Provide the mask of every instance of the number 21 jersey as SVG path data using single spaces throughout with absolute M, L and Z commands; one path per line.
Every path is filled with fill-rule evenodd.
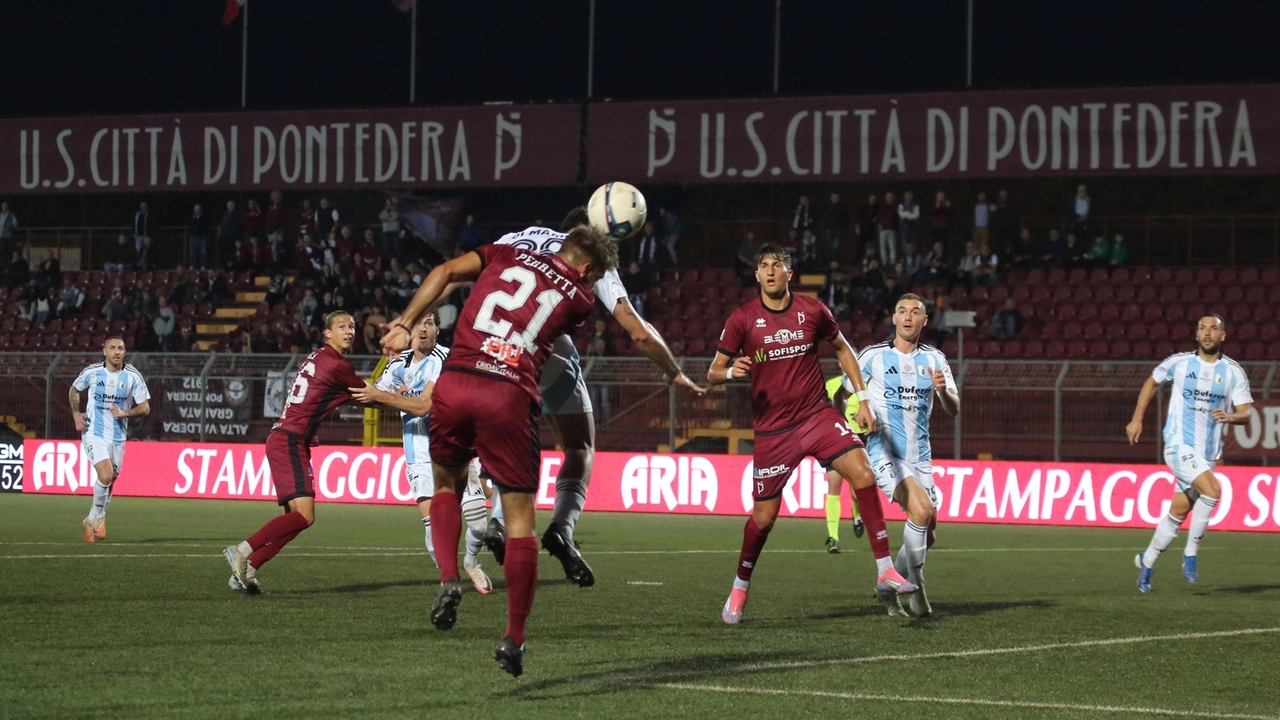
M 536 252 L 507 245 L 486 245 L 476 250 L 484 266 L 458 321 L 450 353 L 442 372 L 462 371 L 517 384 L 536 404 L 541 402 L 537 382 L 543 364 L 549 356 L 554 339 L 584 322 L 593 310 L 594 298 L 575 270 L 554 255 L 541 255 Z

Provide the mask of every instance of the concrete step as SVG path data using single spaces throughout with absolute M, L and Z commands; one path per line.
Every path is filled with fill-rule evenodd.
M 799 278 L 799 286 L 816 286 L 820 287 L 825 285 L 826 280 L 826 276 L 821 274 L 801 274 Z
M 218 340 L 196 340 L 195 346 L 199 351 L 206 352 L 211 350 Z
M 215 312 L 215 318 L 232 318 L 236 319 L 249 317 L 255 314 L 257 310 L 257 306 L 247 307 L 220 307 Z
M 267 294 L 265 291 L 261 292 L 244 291 L 244 292 L 236 292 L 235 301 L 238 303 L 257 303 L 264 302 Z

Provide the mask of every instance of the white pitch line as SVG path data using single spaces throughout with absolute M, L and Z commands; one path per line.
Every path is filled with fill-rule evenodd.
M 119 558 L 217 558 L 221 556 L 213 553 L 125 553 L 111 553 L 97 554 L 88 552 L 80 554 L 43 554 L 21 555 L 0 555 L 0 560 L 43 559 L 96 559 Z M 401 552 L 365 552 L 343 553 L 319 553 L 293 552 L 287 553 L 291 557 L 329 557 L 333 558 L 352 557 L 382 557 L 415 556 L 426 555 L 421 551 L 405 551 Z
M 1225 720 L 1277 720 L 1277 716 L 1130 706 L 1091 705 L 1081 704 L 1026 701 L 1009 701 L 951 697 L 913 696 L 902 696 L 822 691 L 773 689 L 746 687 L 714 686 L 680 683 L 665 683 L 649 686 L 657 688 L 735 694 L 748 694 L 774 696 L 798 696 L 828 698 L 855 701 L 873 701 L 960 705 L 1101 713 L 1113 713 L 1220 719 Z
M 886 661 L 907 661 L 988 656 L 1034 652 L 1051 650 L 1124 645 L 1168 641 L 1193 640 L 1267 634 L 1280 632 L 1280 627 L 1264 627 L 1224 631 L 1138 636 L 1024 646 L 902 655 L 883 655 L 812 661 L 762 663 L 737 667 L 734 671 L 745 672 L 786 669 L 797 669 L 826 666 L 868 663 Z
M 665 584 L 661 582 L 645 581 L 628 581 L 626 585 L 639 586 L 662 586 Z

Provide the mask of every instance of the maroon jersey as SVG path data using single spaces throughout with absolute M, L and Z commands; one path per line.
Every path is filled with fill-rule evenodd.
M 308 444 L 312 441 L 320 423 L 328 414 L 352 398 L 348 388 L 363 386 L 366 382 L 357 375 L 351 362 L 328 344 L 310 354 L 299 364 L 298 373 L 289 392 L 283 413 L 272 429 L 285 431 L 303 436 Z
M 462 371 L 515 383 L 536 403 L 541 403 L 537 385 L 542 366 L 550 353 L 554 339 L 586 320 L 592 311 L 594 296 L 583 284 L 576 270 L 568 266 L 558 257 L 505 245 L 485 245 L 475 251 L 481 257 L 483 269 L 459 318 L 449 356 L 442 371 Z
M 817 354 L 817 341 L 833 341 L 839 333 L 838 326 L 827 306 L 814 299 L 792 293 L 790 302 L 784 310 L 774 311 L 765 306 L 759 297 L 742 305 L 727 319 L 717 351 L 731 357 L 745 355 L 753 360 L 749 375 L 751 385 L 754 429 L 758 432 L 775 432 L 795 427 L 825 407 L 830 407 Z

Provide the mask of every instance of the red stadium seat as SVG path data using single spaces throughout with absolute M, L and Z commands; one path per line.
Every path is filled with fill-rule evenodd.
M 1066 270 L 1062 268 L 1053 268 L 1048 271 L 1046 283 L 1053 285 L 1059 285 L 1066 282 L 1067 274 Z
M 1270 342 L 1280 340 L 1280 328 L 1273 322 L 1267 322 L 1259 326 L 1258 338 L 1265 341 Z
M 1138 287 L 1136 298 L 1139 303 L 1148 304 L 1156 302 L 1159 294 L 1159 290 L 1157 286 L 1148 284 Z
M 1274 305 L 1280 305 L 1280 284 L 1274 285 L 1267 285 L 1265 281 L 1262 283 L 1268 287 L 1267 303 Z
M 1086 285 L 1074 287 L 1071 300 L 1078 304 L 1090 303 L 1095 299 L 1096 295 L 1093 288 Z
M 1135 303 L 1123 305 L 1121 316 L 1122 321 L 1127 323 L 1139 321 L 1142 317 L 1142 306 Z
M 1164 358 L 1174 354 L 1190 345 L 1185 342 L 1177 344 L 1168 341 L 1154 343 L 1154 350 L 1157 357 Z
M 989 299 L 994 302 L 1003 303 L 1009 296 L 1009 288 L 1005 285 L 998 285 L 990 289 Z
M 1027 286 L 1019 286 L 1012 289 L 1010 296 L 1017 302 L 1020 303 L 1024 302 L 1030 299 L 1031 295 L 1031 289 Z
M 1087 321 L 1096 319 L 1099 314 L 1099 306 L 1093 303 L 1087 303 L 1078 307 L 1077 319 L 1081 321 Z
M 1237 337 L 1248 340 L 1254 339 L 1259 336 L 1259 330 L 1258 325 L 1252 322 L 1245 322 L 1240 324 L 1237 330 Z
M 1046 358 L 1055 359 L 1063 359 L 1066 355 L 1066 344 L 1060 340 L 1051 339 L 1046 341 L 1044 354 Z
M 1022 342 L 1015 340 L 1008 340 L 1003 343 L 1001 348 L 1000 359 L 1022 359 L 1024 351 Z
M 1154 341 L 1166 340 L 1173 337 L 1181 335 L 1167 323 L 1160 321 L 1156 321 L 1147 324 L 1147 339 Z
M 1224 303 L 1238 303 L 1244 300 L 1245 294 L 1243 288 L 1237 285 L 1224 285 L 1222 299 Z
M 1161 320 L 1163 316 L 1162 310 L 1160 306 L 1155 304 L 1145 305 L 1142 311 L 1142 319 L 1146 322 L 1153 322 Z
M 1252 311 L 1255 320 L 1260 323 L 1269 323 L 1273 321 L 1275 316 L 1275 310 L 1271 305 L 1265 304 L 1252 305 L 1248 308 Z
M 1121 268 L 1116 268 L 1111 271 L 1111 283 L 1117 286 L 1127 284 L 1131 282 L 1132 274 L 1128 268 L 1119 267 Z
M 1084 325 L 1083 332 L 1083 337 L 1088 340 L 1098 340 L 1104 338 L 1107 333 L 1105 328 L 1102 323 L 1096 322 L 1091 322 Z
M 1072 321 L 1074 322 L 1067 322 L 1062 325 L 1061 333 L 1059 337 L 1064 340 L 1075 340 L 1083 337 L 1083 329 L 1081 323 Z
M 1023 351 L 1022 356 L 1026 359 L 1040 359 L 1044 357 L 1045 351 L 1043 344 L 1040 340 L 1028 340 L 1023 343 Z
M 1150 335 L 1149 330 L 1149 326 L 1141 323 L 1134 322 L 1121 325 L 1126 328 L 1125 334 L 1128 340 L 1132 341 L 1145 340 L 1149 339 Z
M 1261 342 L 1255 341 L 1246 344 L 1242 354 L 1242 359 L 1249 361 L 1259 361 L 1268 359 L 1267 346 Z
M 1132 357 L 1132 348 L 1130 343 L 1126 340 L 1113 340 L 1107 347 L 1107 351 L 1111 359 L 1118 360 L 1126 360 Z
M 1160 288 L 1157 298 L 1158 302 L 1164 304 L 1178 302 L 1183 298 L 1184 290 L 1176 285 L 1165 285 Z
M 1250 286 L 1258 283 L 1260 278 L 1259 269 L 1252 267 L 1241 268 L 1237 278 L 1237 283 L 1243 286 Z
M 1100 306 L 1099 313 L 1099 319 L 1105 322 L 1111 323 L 1119 320 L 1120 316 L 1120 307 L 1114 304 L 1105 304 Z
M 1047 339 L 1059 338 L 1061 336 L 1062 326 L 1058 321 L 1046 321 L 1042 327 L 1041 336 Z
M 1076 305 L 1068 302 L 1064 302 L 1056 305 L 1055 310 L 1055 317 L 1061 320 L 1071 320 L 1076 318 L 1078 314 L 1078 309 Z
M 1070 359 L 1077 360 L 1085 359 L 1089 354 L 1089 344 L 1081 340 L 1070 342 L 1066 351 L 1066 357 Z
M 13 335 L 10 341 L 10 348 L 14 350 L 24 350 L 28 348 L 28 341 L 25 335 Z
M 666 324 L 666 328 L 665 335 L 672 338 L 683 338 L 688 334 L 687 325 L 683 321 L 675 320 Z
M 1091 285 L 1105 285 L 1108 281 L 1108 274 L 1106 268 L 1094 268 L 1089 274 L 1089 278 L 1088 280 Z
M 1174 278 L 1174 274 L 1172 270 L 1165 267 L 1160 267 L 1151 272 L 1150 278 L 1150 282 L 1161 285 L 1171 283 Z
M 1184 305 L 1175 303 L 1171 303 L 1164 308 L 1164 318 L 1166 322 L 1173 323 L 1186 322 L 1186 314 Z
M 1266 302 L 1267 290 L 1263 287 L 1255 284 L 1247 288 L 1246 297 L 1246 301 L 1252 304 L 1258 304 Z
M 1200 268 L 1193 273 L 1194 279 L 1189 281 L 1200 286 L 1212 284 L 1216 282 L 1217 271 L 1212 268 Z M 1175 281 L 1182 283 L 1185 277 L 1193 274 L 1189 268 L 1182 268 L 1175 275 Z
M 710 343 L 705 339 L 701 338 L 694 338 L 687 343 L 686 350 L 687 356 L 704 357 L 711 355 L 714 350 L 714 345 Z
M 1037 285 L 1032 288 L 1030 299 L 1032 302 L 1039 303 L 1047 303 L 1051 301 L 1052 290 L 1048 285 Z
M 1063 285 L 1058 285 L 1053 288 L 1051 298 L 1051 302 L 1060 303 L 1068 302 L 1072 299 L 1073 291 L 1071 287 Z
M 1088 280 L 1088 271 L 1083 268 L 1074 268 L 1068 273 L 1067 282 L 1072 285 L 1080 285 L 1084 283 Z
M 1268 267 L 1261 270 L 1259 280 L 1263 284 L 1270 287 L 1280 284 L 1280 268 L 1272 267 Z
M 1127 303 L 1136 299 L 1136 292 L 1131 284 L 1114 287 L 1114 302 L 1121 303 Z
M 1272 342 L 1268 344 L 1267 353 L 1267 360 L 1275 361 L 1276 360 L 1280 360 L 1280 342 Z
M 1206 304 L 1211 306 L 1223 302 L 1223 293 L 1222 288 L 1216 285 L 1211 285 L 1200 288 L 1199 299 Z
M 1026 278 L 1024 282 L 1030 286 L 1036 286 L 1045 284 L 1046 278 L 1046 273 L 1044 269 L 1038 268 L 1034 268 L 1028 271 Z
M 1132 344 L 1132 349 L 1130 354 L 1130 358 L 1135 359 L 1152 359 L 1156 357 L 1155 351 L 1150 343 L 1145 341 L 1140 341 Z

